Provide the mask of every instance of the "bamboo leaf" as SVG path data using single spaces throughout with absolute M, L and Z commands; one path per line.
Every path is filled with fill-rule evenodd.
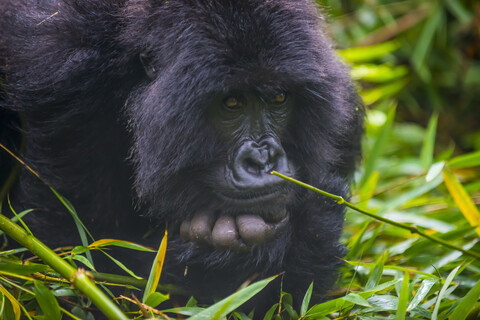
M 354 63 L 366 62 L 373 61 L 395 51 L 401 47 L 401 43 L 396 41 L 389 41 L 378 44 L 369 46 L 357 47 L 345 49 L 338 52 L 341 56 L 349 62 Z
M 217 319 L 223 317 L 237 308 L 241 305 L 259 292 L 269 284 L 273 280 L 278 276 L 274 276 L 269 278 L 262 280 L 252 284 L 247 287 L 240 290 L 210 307 L 187 319 L 190 320 Z
M 461 184 L 458 181 L 448 167 L 445 167 L 443 173 L 444 181 L 446 186 L 460 210 L 468 221 L 471 226 L 475 227 L 478 235 L 480 235 L 480 214 L 477 208 L 472 200 Z
M 415 68 L 424 81 L 428 81 L 430 79 L 430 75 L 425 65 L 425 60 L 432 46 L 434 35 L 440 24 L 441 18 L 441 10 L 437 7 L 432 13 L 426 22 L 421 32 L 418 40 L 412 54 L 412 63 Z
M 4 286 L 0 284 L 0 291 L 10 302 L 12 306 L 15 316 L 15 320 L 20 320 L 21 312 L 19 302 L 6 290 Z
M 459 303 L 451 315 L 449 320 L 465 320 L 468 315 L 470 310 L 475 307 L 475 304 L 480 297 L 480 281 L 478 281 L 476 285 L 471 289 L 469 291 L 463 298 L 461 298 Z
M 351 75 L 353 79 L 360 80 L 377 83 L 383 83 L 391 81 L 396 80 L 405 76 L 408 74 L 408 69 L 404 66 L 395 66 L 384 64 L 385 65 L 367 64 L 353 66 L 351 71 Z
M 310 302 L 311 297 L 313 288 L 313 282 L 312 282 L 307 290 L 302 302 L 300 314 L 303 317 L 306 313 L 308 311 L 308 307 Z
M 480 151 L 476 151 L 478 152 L 475 152 L 459 156 L 456 157 L 450 160 L 448 163 L 451 168 L 465 168 L 469 167 L 480 166 Z
M 168 236 L 168 232 L 166 229 L 163 237 L 153 264 L 150 273 L 144 293 L 142 302 L 145 303 L 149 295 L 156 291 L 160 278 L 163 267 L 167 246 Z
M 369 290 L 376 286 L 379 282 L 381 278 L 383 271 L 383 267 L 385 262 L 387 258 L 387 253 L 383 253 L 378 259 L 374 267 L 369 276 L 369 278 L 366 285 L 365 286 L 365 290 Z
M 34 287 L 35 297 L 44 315 L 44 319 L 53 320 L 61 320 L 61 313 L 60 308 L 58 302 L 53 294 L 43 283 L 39 281 L 34 281 Z
M 366 105 L 370 105 L 380 100 L 389 98 L 393 96 L 402 90 L 409 83 L 408 79 L 402 78 L 395 81 L 390 82 L 386 84 L 375 86 L 374 88 L 361 91 L 360 95 Z
M 139 251 L 152 252 L 156 252 L 156 251 L 152 249 L 147 247 L 133 242 L 121 240 L 113 239 L 102 239 L 94 242 L 89 245 L 89 248 L 92 249 L 99 247 L 112 246 L 122 247 Z
M 445 295 L 445 293 L 449 286 L 452 281 L 456 275 L 461 266 L 461 265 L 453 269 L 449 274 L 447 278 L 438 295 L 437 300 L 435 304 L 434 310 L 432 314 L 432 319 L 430 320 L 437 320 L 439 308 L 440 308 L 441 302 Z
M 400 293 L 398 303 L 398 307 L 397 312 L 395 318 L 395 320 L 401 320 L 405 319 L 407 308 L 407 306 L 410 294 L 409 291 L 409 272 L 404 272 L 404 276 Z
M 437 281 L 438 280 L 431 279 L 427 279 L 423 281 L 420 287 L 412 300 L 409 305 L 407 309 L 409 311 L 410 311 L 417 307 L 420 302 L 425 298 Z
M 154 308 L 158 306 L 158 305 L 167 300 L 169 300 L 170 296 L 167 294 L 162 294 L 158 292 L 152 292 L 147 298 L 145 302 L 145 304 Z
M 435 142 L 436 132 L 438 120 L 438 112 L 432 115 L 429 121 L 426 132 L 423 142 L 423 146 L 421 152 L 420 158 L 422 166 L 425 170 L 429 168 L 432 164 Z
M 379 134 L 371 151 L 366 158 L 364 166 L 365 170 L 360 185 L 363 186 L 374 170 L 376 166 L 376 163 L 380 157 L 382 155 L 390 135 L 395 115 L 396 108 L 392 107 L 387 114 L 387 118 Z

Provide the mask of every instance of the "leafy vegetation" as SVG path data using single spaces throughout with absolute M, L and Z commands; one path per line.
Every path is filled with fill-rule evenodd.
M 364 159 L 358 171 L 349 203 L 334 197 L 330 199 L 349 206 L 343 240 L 349 248 L 338 284 L 329 301 L 315 305 L 311 304 L 312 287 L 306 292 L 299 310 L 292 307 L 292 296 L 287 293 L 265 314 L 265 319 L 476 319 L 480 317 L 480 215 L 478 207 L 480 200 L 480 55 L 480 3 L 472 0 L 448 0 L 401 1 L 385 0 L 357 1 L 325 1 L 321 2 L 331 16 L 329 23 L 334 40 L 346 48 L 338 52 L 352 68 L 352 75 L 358 82 L 360 94 L 366 105 Z M 184 307 L 167 309 L 168 296 L 160 292 L 180 292 L 181 288 L 158 286 L 167 239 L 159 247 L 149 280 L 139 279 L 119 261 L 114 261 L 127 272 L 130 276 L 114 276 L 72 269 L 79 262 L 88 267 L 93 265 L 89 250 L 101 250 L 109 246 L 121 246 L 136 250 L 150 250 L 135 244 L 107 239 L 91 242 L 71 204 L 52 189 L 54 193 L 76 219 L 83 245 L 52 251 L 33 240 L 27 228 L 13 227 L 0 218 L 0 229 L 10 233 L 12 229 L 24 238 L 26 247 L 33 248 L 35 256 L 21 260 L 26 248 L 0 252 L 0 319 L 94 319 L 100 310 L 111 313 L 112 319 L 141 318 L 250 319 L 252 315 L 234 310 L 268 284 L 272 278 L 259 281 L 240 290 L 212 306 L 202 306 L 192 297 Z M 109 284 L 124 287 L 125 294 L 114 299 Z M 91 276 L 107 294 L 101 294 L 91 287 Z M 12 220 L 19 222 L 26 212 L 16 214 Z M 36 256 L 41 256 L 49 265 L 42 263 Z M 135 288 L 147 289 L 143 293 Z

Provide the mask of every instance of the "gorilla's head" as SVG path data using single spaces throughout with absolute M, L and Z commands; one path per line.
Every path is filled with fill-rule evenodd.
M 256 252 L 258 257 L 280 262 L 296 233 L 303 228 L 307 196 L 283 180 L 269 173 L 274 170 L 343 195 L 348 193 L 348 184 L 359 149 L 361 114 L 357 98 L 345 68 L 339 63 L 321 29 L 322 22 L 315 7 L 308 1 L 277 0 L 273 1 L 177 1 L 166 2 L 134 1 L 127 8 L 127 15 L 132 21 L 127 41 L 130 50 L 138 50 L 146 78 L 129 99 L 128 105 L 135 141 L 132 154 L 136 164 L 135 187 L 141 202 L 148 206 L 150 216 L 169 221 L 169 227 L 194 251 L 235 253 Z M 343 209 L 336 209 L 338 220 L 341 225 Z M 317 211 L 329 212 L 330 208 L 317 207 Z

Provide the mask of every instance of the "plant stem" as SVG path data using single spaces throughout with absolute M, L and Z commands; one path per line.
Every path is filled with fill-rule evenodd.
M 65 278 L 70 281 L 73 285 L 91 299 L 91 300 L 109 319 L 116 320 L 128 320 L 126 316 L 113 301 L 108 298 L 94 283 L 90 278 L 88 273 L 83 270 L 78 270 L 74 268 L 60 257 L 48 247 L 32 235 L 29 234 L 22 228 L 0 213 L 0 227 L 5 233 L 24 247 L 28 249 Z
M 271 174 L 296 184 L 310 190 L 325 196 L 334 200 L 339 204 L 343 204 L 352 209 L 363 214 L 375 219 L 386 223 L 409 231 L 414 234 L 417 234 L 424 238 L 436 243 L 454 250 L 458 250 L 467 255 L 475 258 L 480 260 L 480 254 L 476 252 L 470 250 L 466 250 L 458 246 L 451 244 L 448 242 L 439 238 L 429 235 L 422 230 L 417 228 L 416 226 L 408 226 L 380 216 L 362 209 L 352 204 L 344 199 L 343 197 L 335 195 L 314 187 L 292 178 L 279 173 L 275 171 L 271 171 Z

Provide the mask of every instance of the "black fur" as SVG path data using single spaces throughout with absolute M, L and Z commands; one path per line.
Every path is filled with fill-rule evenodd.
M 338 242 L 342 230 L 344 209 L 329 199 L 298 188 L 288 204 L 291 222 L 288 230 L 275 239 L 246 253 L 212 250 L 181 241 L 174 226 L 197 210 L 207 207 L 218 208 L 226 207 L 212 192 L 212 168 L 226 161 L 229 147 L 209 122 L 207 107 L 214 97 L 232 87 L 260 90 L 264 87 L 283 87 L 296 96 L 297 103 L 286 133 L 280 138 L 289 160 L 294 164 L 297 178 L 333 193 L 348 197 L 349 182 L 359 155 L 362 110 L 346 69 L 336 58 L 322 30 L 323 20 L 310 0 L 169 0 L 102 0 L 67 1 L 57 0 L 3 0 L 0 4 L 0 50 L 4 82 L 0 105 L 1 124 L 7 122 L 7 112 L 17 112 L 25 121 L 26 151 L 22 156 L 45 180 L 73 203 L 81 218 L 96 238 L 119 238 L 157 246 L 167 221 L 171 230 L 167 261 L 168 281 L 177 282 L 203 293 L 226 294 L 256 272 L 261 277 L 285 271 L 284 290 L 300 295 L 314 279 L 316 292 L 323 293 L 333 285 L 344 249 Z M 27 221 L 36 236 L 53 246 L 78 243 L 73 221 L 43 183 L 24 170 L 11 194 L 15 208 L 38 208 Z M 146 52 L 159 74 L 153 81 L 147 77 L 138 57 Z M 9 171 L 6 153 L 0 152 L 1 172 Z M 150 225 L 154 226 L 150 238 L 142 239 Z M 124 262 L 133 269 L 139 268 L 131 260 Z M 137 264 L 149 266 L 150 260 L 143 260 Z M 183 276 L 186 265 L 189 273 Z

